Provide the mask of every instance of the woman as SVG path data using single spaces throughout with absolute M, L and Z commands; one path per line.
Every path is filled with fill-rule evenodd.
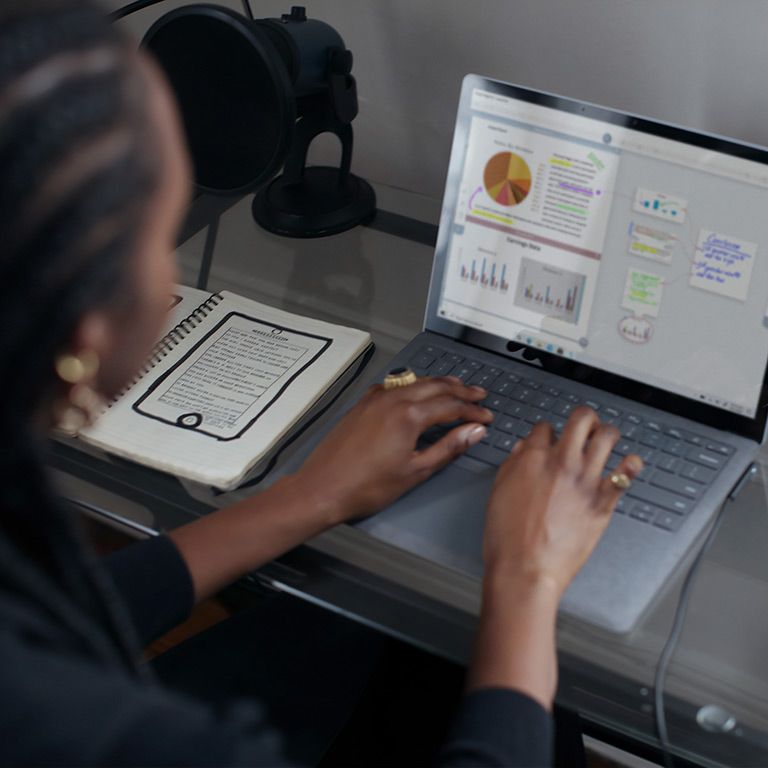
M 295 476 L 281 480 L 261 494 L 152 541 L 134 545 L 102 568 L 83 548 L 44 471 L 46 438 L 50 428 L 89 409 L 94 399 L 114 396 L 139 369 L 161 328 L 175 272 L 171 251 L 190 193 L 190 170 L 173 101 L 156 67 L 107 24 L 100 12 L 84 0 L 28 0 L 4 3 L 0 12 L 0 253 L 3 375 L 0 418 L 8 446 L 1 467 L 3 492 L 0 537 L 1 691 L 0 762 L 11 764 L 280 764 L 286 756 L 255 704 L 241 704 L 225 713 L 161 688 L 138 661 L 141 644 L 181 619 L 192 605 L 288 549 L 338 523 L 372 514 L 423 480 L 481 438 L 492 415 L 480 405 L 486 393 L 452 379 L 427 379 L 391 393 L 374 386 Z M 500 469 L 487 513 L 482 611 L 466 694 L 442 764 L 537 764 L 549 761 L 549 716 L 556 684 L 555 619 L 559 598 L 602 534 L 620 492 L 600 476 L 619 433 L 584 408 L 574 413 L 558 442 L 547 424 L 537 426 Z M 459 420 L 463 423 L 426 451 L 414 451 L 419 434 L 432 425 Z M 616 470 L 634 478 L 642 464 L 632 455 Z

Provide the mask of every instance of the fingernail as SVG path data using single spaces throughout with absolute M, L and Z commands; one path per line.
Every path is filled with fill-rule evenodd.
M 466 437 L 466 442 L 469 447 L 477 443 L 484 438 L 487 433 L 487 429 L 481 425 L 476 425 L 469 430 Z
M 493 419 L 494 417 L 494 412 L 489 409 L 485 408 L 483 410 L 484 415 L 488 418 Z
M 480 394 L 485 395 L 487 394 L 487 392 L 484 388 L 477 385 L 472 385 L 471 388 L 473 390 Z

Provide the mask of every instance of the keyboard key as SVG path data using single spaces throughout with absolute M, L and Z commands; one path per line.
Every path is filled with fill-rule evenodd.
M 651 465 L 655 463 L 657 455 L 657 452 L 653 448 L 644 446 L 637 446 L 637 450 L 635 452 L 643 461 L 645 465 Z
M 684 517 L 673 514 L 670 514 L 662 511 L 653 521 L 653 525 L 667 531 L 674 532 L 678 530 L 682 524 Z
M 526 421 L 533 424 L 537 424 L 547 419 L 547 414 L 544 412 L 534 408 L 530 408 L 528 413 L 525 418 Z
M 429 355 L 437 359 L 441 358 L 442 356 L 446 354 L 444 350 L 438 347 L 431 345 L 426 345 L 422 348 L 421 352 L 425 354 Z
M 665 438 L 661 445 L 661 449 L 665 452 L 678 457 L 684 456 L 687 446 L 680 440 Z
M 533 390 L 524 388 L 519 388 L 512 392 L 511 397 L 519 402 L 532 403 L 536 394 Z
M 580 402 L 580 398 L 574 394 L 572 393 L 565 393 L 564 398 L 571 403 L 575 404 Z
M 688 463 L 686 462 L 679 474 L 685 478 L 701 484 L 710 484 L 716 475 L 716 471 L 697 464 Z
M 661 470 L 672 473 L 679 473 L 683 463 L 683 459 L 670 455 L 663 455 L 656 461 L 656 466 Z
M 431 373 L 434 376 L 448 376 L 455 366 L 455 364 L 449 360 L 445 359 L 442 359 L 437 361 L 436 365 L 433 366 Z
M 413 357 L 410 362 L 413 366 L 425 369 L 429 369 L 432 364 L 436 362 L 436 358 L 433 356 L 426 353 L 421 353 Z
M 489 385 L 488 389 L 497 394 L 504 395 L 508 395 L 515 389 L 515 383 L 509 380 L 503 380 L 503 376 L 496 379 L 493 383 Z
M 510 401 L 507 398 L 499 395 L 490 394 L 481 404 L 485 407 L 495 411 L 503 411 Z
M 534 390 L 539 390 L 541 386 L 540 383 L 530 379 L 523 380 L 523 384 L 526 388 Z
M 560 391 L 556 388 L 549 386 L 545 386 L 543 389 L 544 392 L 552 397 L 556 398 L 560 396 Z
M 630 509 L 630 517 L 640 520 L 643 522 L 652 523 L 658 511 L 656 508 L 649 504 L 640 502 L 633 505 Z
M 557 418 L 551 422 L 554 432 L 559 435 L 564 429 L 566 424 L 564 420 Z
M 525 419 L 529 411 L 529 407 L 523 404 L 513 400 L 510 400 L 504 410 L 505 413 L 518 419 Z
M 640 428 L 636 425 L 628 421 L 621 422 L 620 431 L 622 436 L 628 439 L 636 438 L 640 433 Z
M 466 367 L 471 368 L 478 372 L 480 370 L 484 367 L 481 363 L 475 360 L 466 360 L 465 363 Z
M 486 372 L 495 377 L 501 376 L 504 372 L 499 368 L 491 366 L 486 366 L 485 368 Z
M 639 483 L 635 482 L 626 493 L 627 496 L 641 500 L 679 515 L 685 515 L 692 509 L 694 502 L 645 483 Z
M 494 442 L 494 446 L 498 449 L 507 452 L 511 451 L 514 446 L 518 440 L 516 436 L 508 435 L 500 435 Z
M 490 445 L 481 442 L 467 448 L 466 455 L 497 467 L 506 459 L 507 454 Z
M 532 400 L 532 405 L 545 411 L 550 410 L 555 403 L 554 399 L 548 396 L 538 396 Z
M 707 442 L 706 449 L 713 452 L 719 453 L 725 456 L 730 456 L 736 451 L 733 447 L 718 443 Z
M 662 427 L 659 422 L 652 420 L 644 421 L 644 425 L 647 430 L 651 430 L 657 432 L 662 432 Z
M 597 412 L 598 411 L 600 410 L 600 404 L 593 400 L 585 400 L 583 404 Z
M 450 361 L 455 365 L 457 365 L 464 362 L 464 358 L 455 354 L 451 353 L 446 355 L 445 354 L 445 359 Z
M 628 414 L 626 417 L 627 421 L 635 425 L 641 425 L 643 420 L 639 417 L 633 414 Z
M 683 440 L 683 435 L 681 431 L 677 429 L 673 428 L 669 428 L 665 430 L 665 434 L 670 437 L 676 440 Z
M 686 433 L 685 436 L 686 441 L 694 445 L 704 447 L 705 443 L 704 439 L 698 435 L 690 433 Z
M 715 470 L 719 469 L 725 464 L 726 460 L 722 455 L 704 449 L 692 448 L 685 454 L 688 460 Z
M 568 417 L 575 406 L 573 403 L 558 401 L 551 409 L 553 414 Z
M 518 437 L 522 439 L 528 437 L 534 425 L 526 421 L 520 421 L 518 425 L 516 433 Z
M 504 374 L 503 378 L 513 383 L 518 383 L 521 381 L 521 377 L 513 373 L 509 372 Z
M 625 440 L 619 440 L 617 444 L 615 445 L 613 450 L 622 457 L 628 455 L 636 450 L 637 446 L 630 442 Z
M 662 442 L 662 437 L 660 432 L 646 428 L 642 433 L 639 439 L 640 443 L 653 448 L 657 448 L 661 446 Z
M 514 434 L 516 430 L 518 424 L 518 420 L 513 418 L 506 417 L 502 417 L 495 425 L 496 429 L 502 432 L 510 434 Z
M 631 500 L 625 496 L 621 496 L 618 501 L 613 511 L 619 514 L 625 514 L 628 510 L 631 505 Z
M 470 379 L 468 383 L 471 385 L 479 386 L 483 388 L 487 389 L 492 382 L 496 378 L 483 371 L 474 374 Z
M 677 477 L 668 473 L 656 471 L 651 477 L 650 484 L 690 498 L 697 498 L 701 489 L 698 485 L 684 478 Z
M 467 384 L 469 380 L 475 373 L 474 369 L 473 369 L 463 365 L 456 368 L 452 373 L 452 375 L 457 377 L 463 382 Z

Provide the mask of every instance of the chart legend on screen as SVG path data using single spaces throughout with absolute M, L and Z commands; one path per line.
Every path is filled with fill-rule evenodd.
M 484 170 L 483 179 L 486 192 L 497 204 L 507 207 L 515 206 L 523 202 L 529 194 L 531 187 L 531 172 L 525 160 L 517 154 L 510 152 L 501 152 L 494 155 L 487 163 Z

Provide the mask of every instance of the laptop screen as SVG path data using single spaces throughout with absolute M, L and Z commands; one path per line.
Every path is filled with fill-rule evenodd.
M 465 82 L 447 184 L 430 306 L 437 319 L 581 364 L 749 419 L 756 417 L 768 360 L 768 167 L 760 150 L 580 104 L 469 76 Z

